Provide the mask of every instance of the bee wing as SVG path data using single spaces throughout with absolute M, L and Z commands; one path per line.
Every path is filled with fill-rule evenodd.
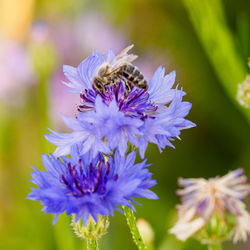
M 129 46 L 124 49 L 111 60 L 110 64 L 113 69 L 114 69 L 121 66 L 123 64 L 127 62 L 131 63 L 133 61 L 137 58 L 137 55 L 131 54 L 127 54 L 128 51 L 132 49 L 134 45 L 133 44 Z
M 133 43 L 132 45 L 129 46 L 124 49 L 111 60 L 111 64 L 112 63 L 116 60 L 120 60 L 118 59 L 124 56 L 128 54 L 126 53 L 134 47 Z
M 107 75 L 111 75 L 117 72 L 118 70 L 119 72 L 119 68 L 124 64 L 123 62 L 120 66 L 116 67 L 114 67 L 110 68 L 110 69 L 107 74 Z
M 112 65 L 112 68 L 116 68 L 120 67 L 125 64 L 128 63 L 130 63 L 134 61 L 138 56 L 137 55 L 129 54 L 131 55 L 127 55 L 125 59 L 125 57 L 117 61 L 116 61 L 114 65 Z

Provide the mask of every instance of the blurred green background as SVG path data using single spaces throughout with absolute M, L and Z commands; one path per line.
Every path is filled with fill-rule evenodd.
M 178 177 L 209 177 L 226 174 L 228 170 L 243 167 L 249 177 L 250 171 L 250 111 L 236 103 L 237 85 L 245 80 L 247 72 L 247 59 L 250 53 L 250 26 L 249 13 L 250 9 L 248 0 L 203 0 L 185 0 L 181 1 L 167 0 L 52 0 L 0 0 L 0 184 L 0 249 L 34 249 L 39 250 L 58 249 L 63 250 L 84 249 L 84 243 L 74 235 L 69 225 L 70 219 L 64 215 L 60 217 L 56 225 L 52 227 L 52 216 L 44 214 L 39 203 L 25 199 L 32 185 L 29 181 L 32 164 L 42 169 L 41 154 L 53 152 L 54 147 L 45 140 L 43 134 L 47 132 L 47 127 L 62 131 L 67 131 L 60 119 L 60 113 L 74 115 L 76 111 L 75 105 L 79 103 L 79 97 L 65 92 L 66 88 L 59 82 L 65 79 L 62 73 L 62 63 L 76 66 L 95 49 L 104 52 L 111 47 L 116 53 L 131 43 L 135 44 L 134 52 L 140 56 L 136 63 L 147 77 L 151 77 L 155 69 L 160 65 L 165 66 L 167 72 L 177 70 L 177 83 L 181 84 L 187 94 L 184 99 L 194 103 L 189 118 L 198 126 L 182 133 L 181 140 L 174 143 L 176 149 L 167 148 L 160 154 L 155 146 L 149 146 L 146 155 L 152 164 L 150 168 L 159 184 L 153 189 L 160 198 L 156 201 L 139 200 L 143 206 L 137 206 L 137 217 L 143 217 L 151 224 L 155 232 L 155 249 L 181 249 L 190 250 L 207 249 L 193 239 L 183 243 L 167 233 L 176 220 L 175 206 L 180 200 L 175 194 Z M 137 249 L 132 241 L 124 216 L 117 211 L 111 221 L 108 232 L 100 242 L 100 249 Z M 234 246 L 229 243 L 224 244 L 224 249 L 250 249 L 250 241 Z

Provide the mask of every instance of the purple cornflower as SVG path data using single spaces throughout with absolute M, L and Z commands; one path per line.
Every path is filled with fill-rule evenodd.
M 93 55 L 87 58 L 76 68 L 69 66 L 64 66 L 63 69 L 65 75 L 68 80 L 65 84 L 72 89 L 72 92 L 79 93 L 81 98 L 81 103 L 78 107 L 79 113 L 76 118 L 64 117 L 65 122 L 73 131 L 72 133 L 62 134 L 51 130 L 52 134 L 47 134 L 46 137 L 51 143 L 58 146 L 54 154 L 58 156 L 66 155 L 70 153 L 70 148 L 74 145 L 78 145 L 82 154 L 90 150 L 95 158 L 98 152 L 108 153 L 117 148 L 122 156 L 125 154 L 129 142 L 139 149 L 141 158 L 143 158 L 149 142 L 156 144 L 160 151 L 167 146 L 175 147 L 171 143 L 175 137 L 179 138 L 180 134 L 180 130 L 189 128 L 195 126 L 195 124 L 185 119 L 191 107 L 191 103 L 182 101 L 182 98 L 185 93 L 177 87 L 173 89 L 175 78 L 175 71 L 165 76 L 165 70 L 162 66 L 157 69 L 151 80 L 148 81 L 148 89 L 144 90 L 133 86 L 128 94 L 125 93 L 124 79 L 108 87 L 102 92 L 96 89 L 93 85 L 93 80 L 96 76 L 99 69 L 105 64 L 115 69 L 124 63 L 131 63 L 135 60 L 137 56 L 127 53 L 132 46 L 130 46 L 117 55 L 110 50 L 104 55 L 94 51 Z
M 55 223 L 59 215 L 65 212 L 69 215 L 75 214 L 77 222 L 81 217 L 85 226 L 90 215 L 97 221 L 98 214 L 103 216 L 114 215 L 114 209 L 121 211 L 117 206 L 123 205 L 135 210 L 132 204 L 133 198 L 138 198 L 142 197 L 150 199 L 157 199 L 157 195 L 148 189 L 156 185 L 156 181 L 151 179 L 152 175 L 147 168 L 146 160 L 140 163 L 134 164 L 136 155 L 135 151 L 131 153 L 126 157 L 121 156 L 117 152 L 114 157 L 110 156 L 106 161 L 102 154 L 98 154 L 94 159 L 88 154 L 80 156 L 78 151 L 75 146 L 71 151 L 72 159 L 67 157 L 55 158 L 52 154 L 51 156 L 43 155 L 42 159 L 46 171 L 41 171 L 35 168 L 32 174 L 32 182 L 38 186 L 38 189 L 33 188 L 27 198 L 33 200 L 40 200 L 44 207 L 43 212 L 56 214 L 53 223 Z

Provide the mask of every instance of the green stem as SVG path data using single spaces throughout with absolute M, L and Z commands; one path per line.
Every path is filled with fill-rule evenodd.
M 239 83 L 241 83 L 245 80 L 247 73 L 247 63 L 244 64 L 237 50 L 234 38 L 227 24 L 222 0 L 182 0 L 189 14 L 191 21 L 213 67 L 216 73 L 227 93 L 238 107 L 241 112 L 245 115 L 250 123 L 250 110 L 242 107 L 238 102 L 236 98 Z
M 99 250 L 98 244 L 97 240 L 87 239 L 87 250 Z
M 136 219 L 133 211 L 129 208 L 125 206 L 123 206 L 123 211 L 125 212 L 125 216 L 132 235 L 132 237 L 139 250 L 147 249 L 147 248 L 144 244 L 141 236 L 136 223 Z
M 220 243 L 212 243 L 208 245 L 208 250 L 222 250 L 222 244 Z

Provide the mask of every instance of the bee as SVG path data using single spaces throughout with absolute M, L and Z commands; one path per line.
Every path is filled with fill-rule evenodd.
M 101 92 L 104 92 L 108 86 L 116 86 L 117 81 L 122 81 L 125 86 L 125 96 L 131 91 L 132 85 L 140 89 L 147 89 L 148 87 L 147 82 L 142 73 L 131 63 L 138 57 L 135 55 L 126 53 L 134 46 L 130 45 L 122 51 L 110 61 L 110 63 L 106 62 L 102 64 L 99 68 L 97 72 L 97 76 L 93 80 L 93 86 Z

